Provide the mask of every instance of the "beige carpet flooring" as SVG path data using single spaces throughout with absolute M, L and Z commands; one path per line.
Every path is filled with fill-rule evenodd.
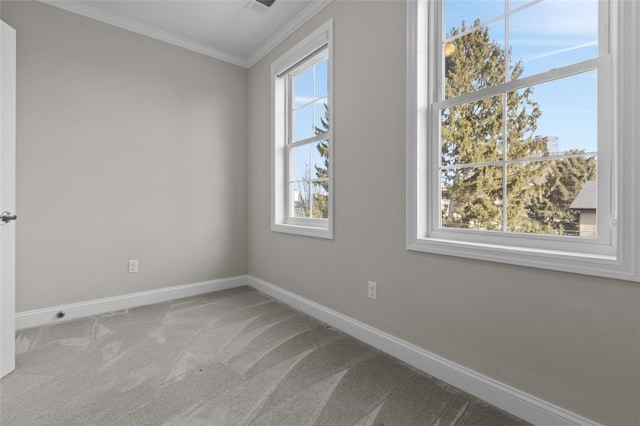
M 1 426 L 18 425 L 338 425 L 376 426 L 407 425 L 521 425 L 526 423 L 459 390 L 433 378 L 251 288 L 244 287 L 210 294 L 19 331 L 17 335 L 17 370 L 0 381 L 0 422 Z

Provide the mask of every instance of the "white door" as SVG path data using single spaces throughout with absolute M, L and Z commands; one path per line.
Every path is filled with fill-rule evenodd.
M 15 216 L 15 133 L 16 101 L 16 37 L 15 30 L 0 20 L 0 177 L 0 378 L 15 370 Z

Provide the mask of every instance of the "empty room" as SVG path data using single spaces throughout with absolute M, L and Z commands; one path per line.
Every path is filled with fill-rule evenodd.
M 640 2 L 629 0 L 15 0 L 0 3 L 0 425 L 264 425 L 285 426 L 640 425 Z

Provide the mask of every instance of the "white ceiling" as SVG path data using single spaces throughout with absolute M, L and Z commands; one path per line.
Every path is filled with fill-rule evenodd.
M 247 68 L 251 66 L 328 4 L 332 0 L 276 0 L 272 7 L 267 8 L 259 4 L 254 0 L 73 0 L 40 0 L 45 3 L 122 28 L 154 38 Z

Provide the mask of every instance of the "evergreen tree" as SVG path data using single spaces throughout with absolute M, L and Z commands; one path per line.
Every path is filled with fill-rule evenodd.
M 316 177 L 320 181 L 314 181 L 313 184 L 316 190 L 313 197 L 314 207 L 311 217 L 318 218 L 328 218 L 328 194 L 329 189 L 328 180 L 329 176 L 328 172 L 329 164 L 329 145 L 327 141 L 321 141 L 315 146 L 323 159 L 323 166 L 315 165 L 315 171 Z M 329 128 L 329 111 L 327 103 L 324 104 L 325 112 L 324 117 L 321 118 L 321 126 L 315 128 L 315 135 L 328 132 Z
M 553 161 L 545 180 L 537 189 L 539 194 L 537 200 L 530 205 L 530 216 L 550 228 L 552 233 L 559 234 L 576 234 L 579 229 L 579 213 L 568 208 L 575 199 L 587 181 L 595 180 L 597 175 L 597 162 L 595 157 L 583 156 L 585 157 L 565 158 Z M 565 154 L 584 154 L 584 150 L 569 150 Z
M 328 179 L 329 175 L 328 171 L 329 163 L 329 146 L 328 141 L 320 141 L 315 146 L 323 161 L 322 165 L 314 165 L 315 169 L 315 177 L 311 177 L 309 173 L 304 173 L 301 180 L 297 185 L 297 197 L 295 201 L 295 217 L 328 218 L 328 204 L 329 188 Z M 320 127 L 316 126 L 314 130 L 316 135 L 328 132 L 329 126 L 329 116 L 328 105 L 324 104 L 325 112 L 324 117 L 320 118 L 321 123 Z M 305 168 L 309 167 L 308 163 L 305 163 Z
M 504 153 L 504 119 L 508 144 L 508 159 L 544 157 L 546 150 L 546 138 L 536 138 L 532 136 L 541 111 L 537 103 L 531 99 L 533 88 L 526 88 L 506 95 L 508 116 L 504 117 L 503 96 L 499 95 L 447 108 L 441 114 L 441 159 L 444 173 L 441 177 L 443 205 L 443 226 L 491 230 L 503 230 L 503 177 L 506 181 L 508 201 L 507 216 L 508 230 L 519 232 L 540 232 L 544 225 L 530 217 L 528 205 L 536 194 L 533 182 L 543 177 L 546 171 L 537 162 L 525 162 L 508 165 L 506 178 L 501 165 L 473 166 L 466 165 L 502 160 Z M 483 27 L 456 38 L 447 45 L 445 51 L 445 75 L 444 94 L 447 99 L 503 83 L 508 72 L 510 80 L 518 79 L 523 73 L 522 63 L 518 62 L 506 69 L 504 49 L 489 37 L 489 28 Z M 463 20 L 461 27 L 452 29 L 448 36 L 453 37 L 467 31 L 467 27 Z M 481 21 L 475 20 L 474 27 L 479 25 Z

